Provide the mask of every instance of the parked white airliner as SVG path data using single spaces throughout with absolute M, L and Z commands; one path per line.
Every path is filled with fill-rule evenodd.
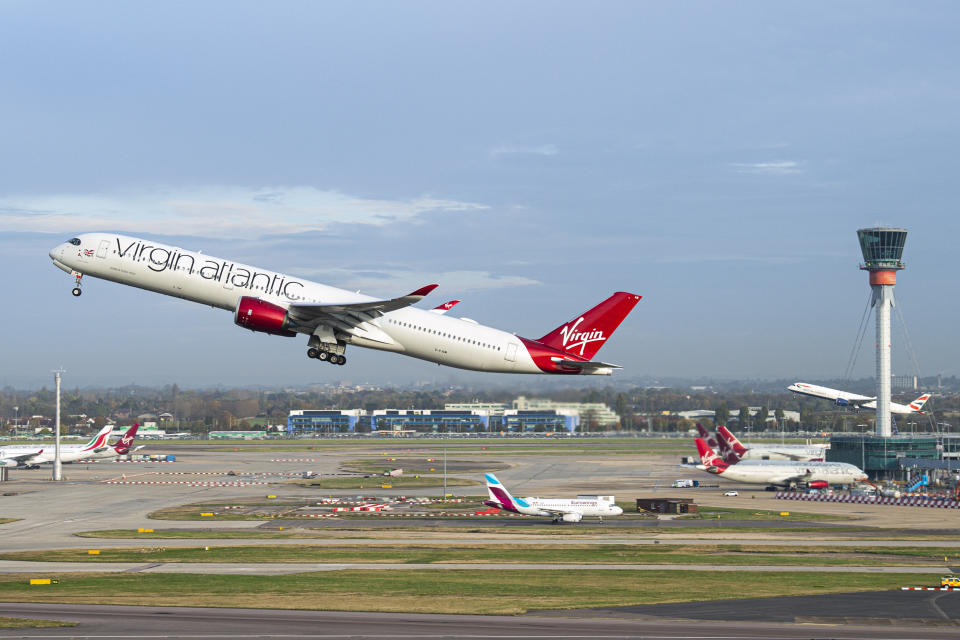
M 489 499 L 483 502 L 487 506 L 520 514 L 553 518 L 553 522 L 579 522 L 585 517 L 598 517 L 602 522 L 603 516 L 617 516 L 623 513 L 623 509 L 615 504 L 612 496 L 579 496 L 575 499 L 540 498 L 538 497 L 514 498 L 495 476 L 489 473 L 485 476 Z
M 830 400 L 840 406 L 851 406 L 857 409 L 876 409 L 876 398 L 864 396 L 831 388 L 800 382 L 792 384 L 787 389 L 798 394 Z M 906 415 L 913 414 L 923 414 L 922 407 L 933 394 L 927 393 L 920 396 L 913 401 L 906 405 L 890 402 L 890 412 L 894 414 Z
M 346 363 L 345 348 L 350 345 L 398 353 L 452 367 L 488 372 L 610 375 L 618 365 L 590 360 L 642 297 L 621 291 L 535 341 L 465 319 L 411 307 L 438 286 L 429 285 L 402 297 L 384 300 L 147 240 L 114 234 L 90 233 L 75 237 L 51 250 L 49 254 L 55 265 L 75 277 L 74 296 L 80 296 L 82 277 L 87 275 L 232 311 L 236 325 L 252 330 L 282 336 L 309 335 L 307 356 L 340 365 Z
M 830 448 L 828 444 L 809 445 L 797 444 L 757 444 L 743 445 L 725 426 L 719 425 L 716 432 L 717 450 L 725 461 L 732 464 L 732 460 L 782 460 L 805 461 L 823 461 L 825 457 L 825 451 Z M 707 431 L 698 424 L 698 428 L 702 429 L 701 436 Z M 704 441 L 713 448 L 709 441 Z
M 0 447 L 0 467 L 18 467 L 35 468 L 41 464 L 55 461 L 55 446 L 50 444 L 43 445 L 13 445 Z M 107 425 L 86 444 L 61 444 L 61 462 L 73 462 L 107 449 L 109 437 L 112 431 L 112 425 Z
M 800 485 L 804 485 L 813 488 L 824 488 L 835 485 L 847 485 L 867 479 L 867 475 L 855 465 L 838 462 L 803 462 L 768 460 L 741 461 L 734 464 L 729 464 L 723 460 L 706 443 L 702 438 L 696 438 L 696 444 L 702 462 L 696 468 L 719 477 L 743 483 L 790 487 Z

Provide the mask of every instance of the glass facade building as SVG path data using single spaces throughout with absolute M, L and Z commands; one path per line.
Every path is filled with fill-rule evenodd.
M 861 436 L 845 435 L 834 435 L 830 441 L 830 448 L 827 452 L 827 461 L 849 463 L 857 466 L 867 473 L 871 479 L 883 479 L 892 477 L 901 470 L 901 461 L 906 458 L 915 459 L 936 460 L 940 458 L 937 437 L 921 436 L 916 437 L 906 436 L 881 437 L 870 434 Z
M 878 228 L 860 229 L 857 232 L 864 261 L 863 268 L 872 270 L 877 269 L 903 269 L 904 265 L 901 261 L 907 234 L 907 229 L 898 228 L 876 227 Z
M 376 410 L 372 411 L 350 410 L 294 410 L 288 416 L 287 437 L 306 437 L 342 433 L 416 434 L 453 433 L 467 434 L 474 433 L 493 433 L 574 432 L 579 428 L 580 418 L 575 412 L 559 410 L 534 410 L 528 411 L 506 410 L 500 415 L 478 410 Z

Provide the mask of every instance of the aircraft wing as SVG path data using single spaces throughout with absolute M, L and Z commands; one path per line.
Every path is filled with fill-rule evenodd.
M 808 469 L 805 473 L 798 473 L 779 477 L 770 481 L 771 484 L 778 485 L 786 485 L 797 482 L 805 482 L 809 480 L 812 474 Z
M 368 329 L 364 325 L 386 313 L 410 306 L 418 302 L 439 285 L 433 284 L 421 288 L 407 295 L 396 298 L 344 304 L 292 303 L 288 307 L 289 316 L 299 327 L 314 328 L 321 324 L 326 324 L 337 330 L 353 333 L 358 329 Z
M 10 460 L 15 461 L 18 465 L 22 463 L 29 465 L 32 461 L 32 459 L 43 453 L 43 449 L 35 451 L 16 455 L 4 456 L 2 457 L 6 460 Z
M 588 374 L 611 375 L 613 369 L 618 369 L 623 368 L 619 365 L 594 361 L 567 360 L 559 357 L 552 357 L 551 361 L 558 364 L 561 368 L 566 368 L 572 370 L 579 370 L 581 373 Z

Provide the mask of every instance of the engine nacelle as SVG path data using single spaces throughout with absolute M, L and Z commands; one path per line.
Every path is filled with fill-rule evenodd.
M 835 402 L 839 406 L 849 406 L 849 401 L 845 399 L 841 398 L 837 398 Z
M 251 330 L 288 337 L 296 336 L 295 332 L 289 330 L 289 321 L 287 309 L 255 297 L 245 296 L 239 299 L 235 312 L 234 321 L 237 325 Z
M 812 481 L 806 484 L 808 487 L 814 489 L 826 489 L 829 487 L 829 483 L 826 481 Z
M 581 513 L 565 513 L 562 517 L 563 522 L 569 522 L 573 523 L 582 521 L 583 516 Z

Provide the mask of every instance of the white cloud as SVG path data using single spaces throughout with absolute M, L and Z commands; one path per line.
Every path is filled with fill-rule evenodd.
M 553 144 L 548 144 L 532 146 L 505 144 L 492 148 L 489 153 L 491 157 L 496 157 L 508 155 L 526 155 L 555 156 L 559 154 L 559 148 Z
M 735 171 L 739 173 L 745 173 L 771 175 L 791 175 L 805 173 L 801 163 L 796 161 L 787 160 L 785 161 L 772 161 L 752 163 L 733 163 L 732 165 Z
M 40 232 L 95 231 L 102 230 L 139 233 L 158 233 L 204 237 L 255 238 L 271 234 L 292 234 L 325 229 L 334 224 L 358 224 L 380 226 L 397 222 L 412 222 L 425 213 L 476 211 L 488 209 L 487 205 L 434 198 L 428 195 L 408 200 L 379 200 L 356 197 L 335 191 L 325 191 L 310 187 L 286 187 L 256 188 L 229 186 L 206 186 L 91 194 L 23 195 L 0 196 L 0 231 Z
M 487 271 L 464 271 L 428 272 L 406 270 L 372 271 L 368 269 L 330 268 L 332 269 L 290 267 L 284 271 L 341 287 L 373 295 L 394 296 L 401 295 L 407 291 L 432 283 L 441 285 L 433 295 L 437 300 L 437 305 L 450 297 L 440 300 L 445 296 L 459 295 L 463 292 L 504 288 L 540 284 L 539 281 L 522 276 L 493 274 Z

